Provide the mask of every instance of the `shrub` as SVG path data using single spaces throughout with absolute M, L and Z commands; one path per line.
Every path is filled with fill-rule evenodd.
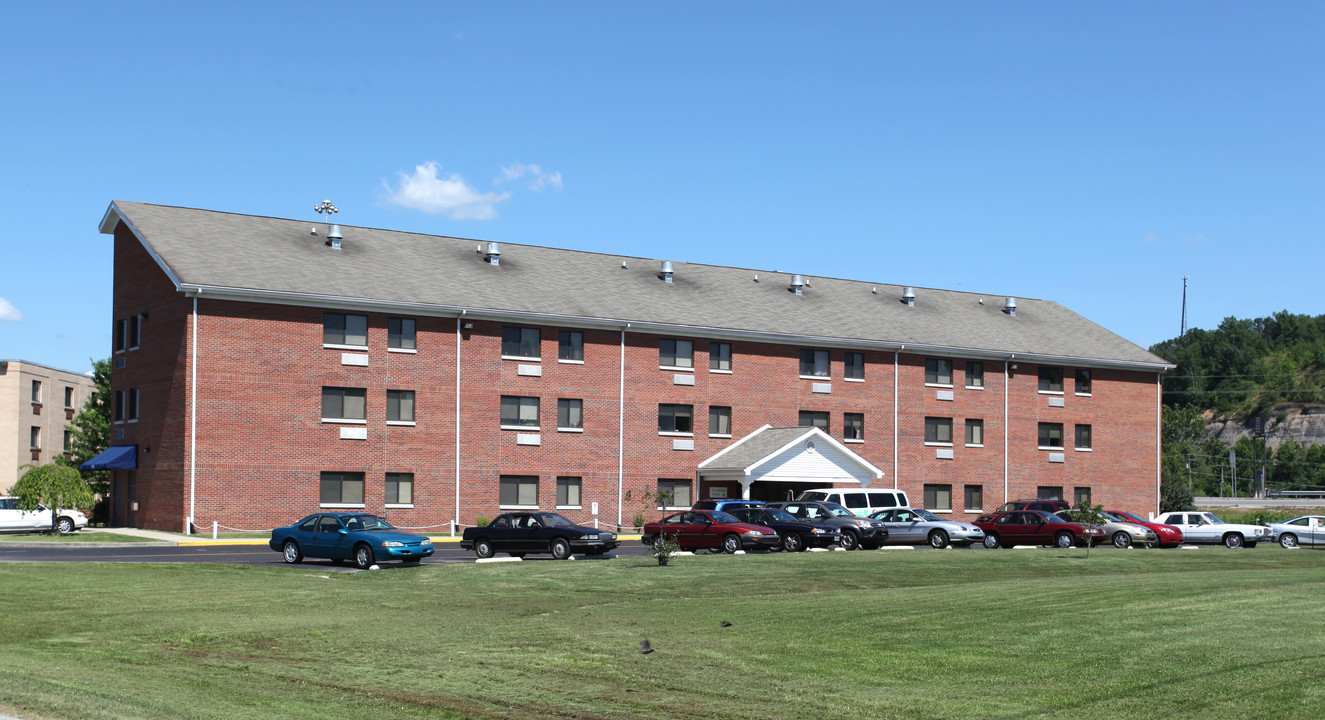
M 490 518 L 484 517 L 478 517 L 475 522 L 475 525 L 480 527 L 487 526 L 491 522 Z
M 671 557 L 679 551 L 680 547 L 675 540 L 664 536 L 663 542 L 659 544 L 655 544 L 653 548 L 653 554 L 657 560 L 659 566 L 666 566 L 670 561 Z

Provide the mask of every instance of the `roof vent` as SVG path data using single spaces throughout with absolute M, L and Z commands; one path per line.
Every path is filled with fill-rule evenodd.
M 1016 314 L 1017 304 L 1015 298 L 1011 297 L 1007 297 L 1005 303 L 1004 308 L 1004 312 L 1011 316 L 1015 316 Z
M 324 216 L 324 220 L 329 221 L 331 215 L 336 213 L 340 210 L 329 200 L 325 200 L 315 205 L 314 209 L 316 213 Z M 339 225 L 331 225 L 328 231 L 326 244 L 334 249 L 341 249 L 341 237 Z
M 802 295 L 803 293 L 804 282 L 801 275 L 797 274 L 798 275 L 793 275 L 789 286 L 789 290 L 797 295 Z
M 913 287 L 905 287 L 902 296 L 902 300 L 908 307 L 914 307 L 916 295 Z
M 662 280 L 667 283 L 672 283 L 674 274 L 673 265 L 671 261 L 662 261 L 660 274 L 659 275 Z
M 343 239 L 339 225 L 331 225 L 328 231 L 326 244 L 335 249 L 341 249 L 342 239 Z
M 501 252 L 500 254 L 499 242 L 488 242 L 484 256 L 485 261 L 492 265 L 499 265 Z

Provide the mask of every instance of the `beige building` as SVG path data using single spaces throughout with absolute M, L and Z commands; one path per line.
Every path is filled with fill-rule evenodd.
M 95 385 L 91 377 L 84 374 L 57 369 L 21 360 L 0 360 L 0 494 L 5 494 L 20 476 L 19 467 L 25 464 L 40 465 L 51 462 L 67 450 L 72 439 L 67 427 L 84 404 L 95 392 Z

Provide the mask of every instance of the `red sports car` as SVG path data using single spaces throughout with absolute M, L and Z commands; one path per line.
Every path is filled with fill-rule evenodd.
M 1105 534 L 1101 528 L 1066 522 L 1053 515 L 1042 511 L 1025 510 L 997 513 L 989 521 L 978 521 L 974 524 L 985 532 L 984 544 L 985 548 L 1010 547 L 1017 545 L 1053 545 L 1063 549 L 1079 544 L 1083 545 L 1089 536 L 1096 543 L 1103 541 Z
M 771 549 L 779 545 L 780 538 L 774 529 L 765 526 L 742 522 L 725 512 L 708 510 L 690 510 L 670 515 L 660 522 L 649 522 L 644 526 L 641 539 L 643 544 L 656 547 L 664 536 L 673 539 L 682 549 L 689 550 L 704 548 L 730 553 L 745 549 Z
M 1133 513 L 1109 510 L 1104 513 L 1120 521 L 1143 526 L 1155 532 L 1159 538 L 1158 546 L 1162 548 L 1167 547 L 1177 547 L 1185 541 L 1181 529 L 1176 526 L 1145 520 Z

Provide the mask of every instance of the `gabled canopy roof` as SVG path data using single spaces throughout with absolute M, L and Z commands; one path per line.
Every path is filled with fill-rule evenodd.
M 882 471 L 820 429 L 812 427 L 775 428 L 766 425 L 702 462 L 699 467 L 701 477 L 737 479 L 746 484 L 757 481 L 774 482 L 820 482 L 826 485 L 848 482 L 869 485 L 871 481 L 882 477 Z
M 671 261 L 675 272 L 671 284 L 660 279 L 661 260 L 502 243 L 499 265 L 486 262 L 476 240 L 345 226 L 340 250 L 325 245 L 325 223 L 117 201 L 109 207 L 100 228 L 107 233 L 126 223 L 181 291 L 228 299 L 442 315 L 465 311 L 471 316 L 586 327 L 630 327 L 634 331 L 830 346 L 901 348 L 923 353 L 1018 359 L 1161 370 L 1171 367 L 1166 361 L 1053 302 L 1018 297 L 1015 316 L 1003 311 L 1006 293 L 984 294 L 917 288 L 914 308 L 902 301 L 902 285 L 807 276 L 803 296 L 790 291 L 791 274 Z

